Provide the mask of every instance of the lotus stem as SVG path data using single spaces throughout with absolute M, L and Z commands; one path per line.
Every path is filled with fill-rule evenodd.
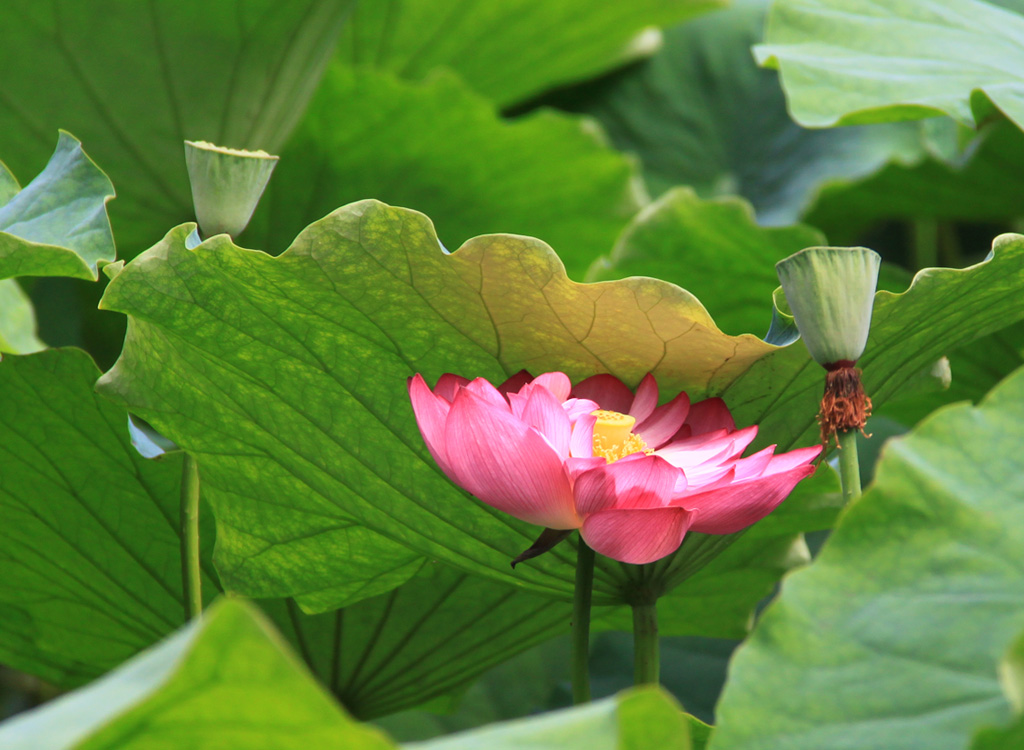
M 595 553 L 580 536 L 578 540 L 572 627 L 571 675 L 573 703 L 577 705 L 589 702 L 591 698 L 589 671 L 589 646 L 590 622 Z
M 914 262 L 918 270 L 937 266 L 939 262 L 939 222 L 934 219 L 918 219 L 913 222 L 913 248 Z
M 944 266 L 955 268 L 960 268 L 964 265 L 962 245 L 958 236 L 955 225 L 951 222 L 941 222 L 939 226 L 939 239 L 941 252 L 940 256 Z
M 844 503 L 848 503 L 861 496 L 861 485 L 857 443 L 857 429 L 839 432 L 836 436 L 838 451 L 841 481 Z
M 182 574 L 185 620 L 188 621 L 202 612 L 202 597 L 199 534 L 199 507 L 200 487 L 198 466 L 194 458 L 185 452 L 183 464 L 180 501 L 180 534 Z
M 660 667 L 659 660 L 659 642 L 656 603 L 656 599 L 651 602 L 633 604 L 634 658 L 634 681 L 635 685 L 648 684 L 658 684 Z

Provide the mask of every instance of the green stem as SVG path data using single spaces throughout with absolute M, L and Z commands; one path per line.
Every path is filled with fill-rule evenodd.
M 181 559 L 185 617 L 186 621 L 201 613 L 202 609 L 202 599 L 199 536 L 199 506 L 200 488 L 198 466 L 193 457 L 185 452 L 183 464 L 180 501 Z
M 856 430 L 852 430 L 837 434 L 837 440 L 840 472 L 844 503 L 848 503 L 861 495 L 861 481 L 857 447 Z
M 912 222 L 913 232 L 913 242 L 914 262 L 917 270 L 937 266 L 939 262 L 939 224 L 937 220 L 931 219 L 918 219 Z
M 634 658 L 634 683 L 638 685 L 643 684 L 659 684 L 659 643 L 656 604 L 656 599 L 646 603 L 633 604 Z
M 963 256 L 962 247 L 957 233 L 955 224 L 951 222 L 942 222 L 939 226 L 939 239 L 941 251 L 941 261 L 944 266 L 955 268 L 960 268 L 964 265 L 962 260 Z
M 589 658 L 589 646 L 590 620 L 595 553 L 580 537 L 578 541 L 572 628 L 571 673 L 573 704 L 578 704 L 590 702 Z

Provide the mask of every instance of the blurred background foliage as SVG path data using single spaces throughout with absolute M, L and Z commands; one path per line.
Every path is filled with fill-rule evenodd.
M 555 249 L 576 281 L 657 275 L 695 293 L 726 332 L 764 334 L 771 316 L 772 263 L 810 244 L 862 244 L 878 250 L 888 264 L 885 286 L 902 290 L 917 269 L 934 265 L 962 267 L 983 259 L 995 234 L 1020 228 L 1024 133 L 997 117 L 970 132 L 947 118 L 808 131 L 792 121 L 777 73 L 756 66 L 750 47 L 763 39 L 765 0 L 657 0 L 596 4 L 579 0 L 413 0 L 373 3 L 360 0 L 184 0 L 174 4 L 11 0 L 0 5 L 0 27 L 17 29 L 0 49 L 0 159 L 24 185 L 47 164 L 60 127 L 74 133 L 116 186 L 117 198 L 109 207 L 119 258 L 131 259 L 192 215 L 181 141 L 205 139 L 236 148 L 262 148 L 281 155 L 281 163 L 241 245 L 279 254 L 304 226 L 342 205 L 368 196 L 425 212 L 449 251 L 478 234 L 507 232 L 540 237 Z M 567 641 L 554 638 L 519 654 L 453 694 L 379 720 L 400 739 L 420 738 L 567 704 Z M 877 435 L 862 445 L 863 456 L 875 457 L 883 437 L 901 434 L 943 403 L 978 398 L 1024 360 L 1024 326 L 1016 324 L 950 354 L 951 386 L 890 403 L 870 423 Z M 39 337 L 49 346 L 78 345 L 106 370 L 121 351 L 125 317 L 95 309 L 105 284 L 58 277 L 18 280 L 36 312 Z M 738 641 L 722 638 L 668 637 L 662 651 L 664 682 L 694 715 L 710 723 L 730 653 Z M 606 632 L 594 642 L 595 693 L 610 694 L 630 682 L 629 637 Z M 53 696 L 53 687 L 6 668 L 0 672 L 0 711 L 8 715 Z M 701 254 L 711 229 L 746 253 L 728 270 Z M 529 638 L 547 639 L 555 630 L 546 622 Z M 294 621 L 280 602 L 278 625 Z

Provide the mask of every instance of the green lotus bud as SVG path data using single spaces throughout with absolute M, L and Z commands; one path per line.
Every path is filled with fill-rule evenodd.
M 186 162 L 191 185 L 195 213 L 204 238 L 223 233 L 235 237 L 246 227 L 261 197 L 279 158 L 262 151 L 250 151 L 227 148 L 204 142 L 185 141 Z
M 814 247 L 805 249 L 779 262 L 776 268 L 788 304 L 800 333 L 813 359 L 827 369 L 844 362 L 852 364 L 863 354 L 868 335 L 881 256 L 870 249 L 858 247 L 850 248 Z

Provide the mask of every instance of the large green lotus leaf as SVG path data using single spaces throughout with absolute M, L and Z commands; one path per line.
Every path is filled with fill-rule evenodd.
M 179 227 L 112 281 L 103 305 L 133 316 L 124 355 L 99 386 L 201 459 L 209 499 L 219 520 L 217 565 L 232 588 L 257 596 L 296 596 L 309 609 L 330 609 L 337 597 L 341 548 L 372 561 L 379 535 L 457 567 L 567 598 L 573 577 L 572 546 L 564 544 L 512 572 L 507 560 L 529 545 L 537 530 L 467 498 L 438 471 L 418 435 L 405 390 L 406 377 L 419 370 L 431 382 L 447 370 L 499 380 L 525 366 L 535 372 L 561 368 L 574 378 L 609 370 L 632 384 L 652 370 L 668 393 L 685 388 L 695 398 L 722 391 L 745 424 L 762 421 L 759 445 L 809 443 L 823 376 L 800 344 L 780 351 L 751 336 L 722 335 L 693 296 L 665 282 L 640 278 L 586 285 L 571 283 L 550 248 L 535 239 L 497 235 L 475 239 L 450 256 L 442 251 L 426 217 L 369 200 L 340 210 L 307 229 L 280 258 L 236 248 L 224 236 L 187 251 L 188 226 Z M 1024 316 L 1024 300 L 1012 293 L 1024 272 L 1019 261 L 1024 242 L 1007 237 L 991 262 L 964 271 L 936 270 L 922 274 L 910 293 L 882 296 L 877 308 L 871 385 L 879 405 L 953 347 Z M 666 561 L 666 575 L 679 582 L 733 540 L 693 537 L 689 554 Z M 598 604 L 621 602 L 629 568 L 601 561 L 594 588 Z M 366 548 L 337 527 L 364 529 Z
M 571 703 L 570 668 L 571 655 L 570 632 L 565 632 L 562 637 L 553 638 L 508 659 L 489 670 L 460 693 L 446 700 L 438 700 L 413 709 L 376 718 L 373 723 L 401 742 L 421 741 L 502 721 L 520 718 L 541 712 L 565 707 Z M 614 694 L 614 690 L 599 694 L 596 690 L 595 658 L 604 636 L 594 635 L 596 622 L 592 619 L 591 657 L 590 661 L 592 691 L 595 697 Z M 628 673 L 632 676 L 631 664 Z
M 33 357 L 7 357 L 0 364 L 0 385 L 5 407 L 0 416 L 0 455 L 4 456 L 0 487 L 0 537 L 4 574 L 0 583 L 0 661 L 68 688 L 93 679 L 170 632 L 183 618 L 177 513 L 181 457 L 171 453 L 156 461 L 144 461 L 129 444 L 126 412 L 92 392 L 99 372 L 86 354 L 77 350 L 51 350 Z M 305 616 L 291 599 L 260 602 L 322 681 L 355 714 L 363 718 L 408 707 L 456 689 L 497 662 L 568 628 L 570 605 L 523 592 L 434 563 L 401 588 L 326 615 Z M 213 521 L 204 513 L 202 527 L 204 570 L 211 571 Z M 203 581 L 207 601 L 220 591 L 212 572 Z M 355 567 L 353 578 L 368 578 Z
M 737 651 L 717 714 L 719 723 L 710 745 L 717 750 L 778 747 L 823 749 L 880 747 L 963 748 L 977 727 L 1004 721 L 1010 713 L 995 673 L 997 662 L 1024 625 L 1024 485 L 1019 481 L 1024 465 L 1019 446 L 1024 409 L 1024 370 L 1018 370 L 991 392 L 981 405 L 960 404 L 938 411 L 906 437 L 890 441 L 882 456 L 873 486 L 843 516 L 815 564 L 785 579 L 780 597 L 769 607 L 750 640 Z
M 895 420 L 908 428 L 914 425 L 940 406 L 966 400 L 977 402 L 1001 380 L 1024 363 L 1024 323 L 1018 322 L 992 334 L 983 337 L 959 349 L 949 356 L 950 384 L 946 389 L 916 394 L 889 402 L 880 412 L 883 416 Z
M 640 0 L 630 3 L 590 3 L 583 0 L 508 0 L 498 3 L 481 0 L 406 0 L 401 3 L 359 3 L 342 35 L 337 58 L 354 65 L 378 67 L 405 77 L 420 78 L 439 68 L 452 68 L 475 89 L 503 107 L 555 86 L 588 78 L 656 50 L 660 39 L 655 27 L 671 24 L 725 4 L 725 0 Z
M 0 98 L 8 104 L 0 109 L 3 154 L 16 174 L 31 173 L 42 162 L 53 131 L 64 127 L 79 135 L 113 179 L 120 196 L 111 213 L 122 254 L 130 256 L 151 244 L 168 226 L 193 216 L 182 145 L 184 139 L 209 141 L 238 148 L 279 149 L 301 115 L 333 51 L 352 0 L 242 0 L 141 3 L 105 0 L 85 4 L 67 0 L 41 4 L 32 0 L 11 0 L 0 4 L 0 28 L 11 30 L 0 50 Z
M 871 331 L 865 351 L 859 362 L 866 391 L 878 407 L 908 387 L 931 369 L 937 360 L 976 339 L 1024 319 L 1024 297 L 1019 293 L 1024 281 L 1024 236 L 1008 234 L 995 238 L 991 257 L 965 269 L 931 268 L 920 271 L 907 291 L 901 294 L 885 291 L 876 292 Z M 814 441 L 817 430 L 815 421 L 824 381 L 823 370 L 811 361 L 804 345 L 797 343 L 764 356 L 731 382 L 717 381 L 720 393 L 733 410 L 738 423 L 757 423 L 761 430 L 753 446 L 777 443 L 783 448 Z
M 94 280 L 98 278 L 98 264 L 113 261 L 116 254 L 105 204 L 115 195 L 108 178 L 84 152 L 80 142 L 68 133 L 61 131 L 56 148 L 46 167 L 28 186 L 12 194 L 12 177 L 1 167 L 0 174 L 6 175 L 0 190 L 8 199 L 0 208 L 0 279 L 22 276 L 64 276 Z
M 409 750 L 475 750 L 482 747 L 491 750 L 520 750 L 525 747 L 534 750 L 643 750 L 651 748 L 670 750 L 691 750 L 690 731 L 687 719 L 677 703 L 657 686 L 644 686 L 601 701 L 528 718 L 506 722 L 431 740 L 402 745 Z
M 824 230 L 833 243 L 852 243 L 874 221 L 889 219 L 989 222 L 1008 222 L 1020 217 L 1024 211 L 1018 198 L 1017 188 L 1024 165 L 1024 133 L 1009 121 L 1000 121 L 985 129 L 967 152 L 966 158 L 952 163 L 934 156 L 915 164 L 891 164 L 868 178 L 856 182 L 839 181 L 825 186 L 806 213 L 806 222 Z
M 736 376 L 774 348 L 752 336 L 730 337 L 720 332 L 695 297 L 665 282 L 641 278 L 585 286 L 569 281 L 552 249 L 536 239 L 505 235 L 481 236 L 449 255 L 441 249 L 428 219 L 415 212 L 366 201 L 346 207 L 310 226 L 280 258 L 233 246 L 227 237 L 212 238 L 192 251 L 185 248 L 190 225 L 177 228 L 112 280 L 102 306 L 132 315 L 125 352 L 99 386 L 201 460 L 206 494 L 219 521 L 217 565 L 228 586 L 255 596 L 296 596 L 307 608 L 331 608 L 353 557 L 372 564 L 384 539 L 469 571 L 565 597 L 572 596 L 574 550 L 567 543 L 513 571 L 508 560 L 531 544 L 538 530 L 468 498 L 442 475 L 424 446 L 407 399 L 406 378 L 419 371 L 431 382 L 448 370 L 498 381 L 522 368 L 564 370 L 574 379 L 608 369 L 634 384 L 649 370 L 662 378 L 666 392 L 684 387 L 700 395 L 713 377 Z M 618 603 L 624 569 L 607 561 L 594 584 L 597 602 Z
M 2 279 L 0 283 L 0 353 L 28 354 L 45 348 L 45 344 L 38 338 L 35 313 L 31 301 L 15 279 Z
M 310 747 L 343 750 L 385 750 L 397 746 L 376 729 L 360 725 L 347 716 L 300 664 L 261 615 L 250 605 L 230 600 L 219 603 L 170 638 L 95 683 L 0 725 L 0 745 L 9 750 L 154 750 L 173 747 L 206 750 L 229 747 L 238 750 L 273 748 L 303 750 Z
M 805 130 L 790 119 L 776 73 L 758 68 L 749 51 L 761 38 L 767 0 L 737 0 L 729 8 L 666 30 L 664 47 L 648 60 L 606 78 L 565 92 L 552 100 L 557 105 L 596 116 L 616 146 L 640 157 L 648 186 L 656 196 L 674 185 L 691 185 L 703 196 L 738 193 L 752 202 L 762 223 L 793 224 L 822 184 L 835 179 L 850 180 L 870 174 L 890 161 L 916 161 L 924 154 L 917 124 L 892 124 L 827 131 Z
M 277 253 L 286 248 L 303 228 L 343 204 L 369 197 L 423 211 L 435 220 L 442 243 L 453 248 L 482 233 L 505 232 L 541 237 L 558 248 L 571 274 L 580 275 L 597 255 L 605 252 L 640 206 L 644 196 L 632 162 L 603 143 L 589 122 L 547 110 L 511 122 L 500 119 L 491 104 L 450 74 L 411 84 L 388 73 L 333 65 L 300 126 L 289 144 L 242 243 Z
M 766 332 L 772 319 L 771 297 L 778 284 L 775 263 L 802 248 L 826 244 L 824 237 L 811 227 L 764 228 L 756 223 L 749 204 L 738 198 L 724 198 L 703 202 L 690 188 L 677 188 L 668 192 L 639 215 L 624 232 L 609 255 L 596 261 L 588 273 L 587 280 L 601 280 L 634 276 L 652 276 L 676 283 L 701 299 L 721 329 L 729 333 Z
M 1024 705 L 1022 701 L 1024 697 L 1024 635 L 1019 635 L 999 664 L 999 676 L 1004 692 L 1016 715 L 1015 719 L 1009 726 L 1002 728 L 986 728 L 978 732 L 971 746 L 971 750 L 1016 750 L 1024 745 Z
M 326 686 L 350 712 L 361 718 L 382 716 L 455 691 L 487 669 L 541 641 L 568 631 L 571 618 L 571 604 L 524 592 L 481 577 L 470 576 L 438 563 L 430 563 L 418 576 L 387 594 L 362 601 L 332 613 L 305 616 L 291 600 L 260 602 Z
M 79 684 L 111 668 L 168 633 L 182 622 L 181 582 L 176 525 L 178 488 L 181 474 L 180 457 L 172 456 L 151 464 L 136 453 L 127 438 L 127 413 L 91 392 L 99 372 L 86 353 L 75 350 L 50 350 L 28 357 L 6 356 L 0 364 L 0 387 L 4 405 L 0 412 L 0 513 L 2 576 L 0 583 L 0 661 L 64 686 Z M 206 579 L 207 594 L 216 591 Z
M 814 127 L 921 118 L 945 113 L 969 127 L 992 112 L 989 100 L 1021 128 L 1024 124 L 1024 19 L 1019 14 L 979 0 L 944 0 L 941 4 L 920 0 L 896 0 L 884 4 L 868 0 L 780 0 L 772 6 L 766 29 L 765 44 L 754 49 L 759 62 L 779 68 L 793 117 L 803 125 Z

